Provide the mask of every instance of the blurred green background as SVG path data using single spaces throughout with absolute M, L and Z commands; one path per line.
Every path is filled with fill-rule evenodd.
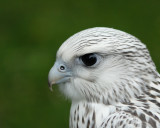
M 122 0 L 84 0 L 80 1 L 70 0 L 44 0 L 46 1 L 38 0 L 11 0 L 2 0 L 0 3 L 0 127 L 3 128 L 68 128 L 69 118 L 70 101 L 67 101 L 59 92 L 58 87 L 54 86 L 53 93 L 48 90 L 47 79 L 48 73 L 55 60 L 55 55 L 58 48 L 68 37 L 77 32 L 86 28 L 102 26 L 116 28 L 127 32 L 137 37 L 148 46 L 154 61 L 159 71 L 160 71 L 160 0 L 136 0 L 132 1 Z

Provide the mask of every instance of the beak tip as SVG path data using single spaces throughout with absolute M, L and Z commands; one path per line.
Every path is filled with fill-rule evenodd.
M 52 92 L 53 91 L 52 86 L 49 86 L 50 91 Z
M 52 83 L 48 80 L 48 84 L 50 91 L 53 91 L 52 87 Z

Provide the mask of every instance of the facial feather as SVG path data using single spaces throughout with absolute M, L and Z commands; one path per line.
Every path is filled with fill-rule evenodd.
M 64 42 L 60 48 L 57 53 L 57 60 L 60 60 L 70 67 L 70 69 L 72 72 L 72 76 L 70 82 L 62 83 L 60 88 L 63 93 L 68 97 L 73 100 L 80 99 L 86 99 L 92 101 L 103 102 L 103 100 L 110 102 L 123 102 L 127 101 L 131 98 L 136 96 L 142 94 L 145 89 L 144 83 L 147 75 L 147 79 L 153 79 L 152 75 L 155 74 L 156 76 L 154 63 L 152 61 L 148 51 L 145 45 L 143 44 L 136 38 L 131 35 L 121 31 L 109 28 L 91 28 L 93 29 L 88 29 L 80 32 L 74 35 Z M 89 53 L 95 53 L 102 57 L 99 64 L 94 67 L 86 67 L 79 62 L 79 57 Z M 146 75 L 147 70 L 149 72 L 153 72 L 153 74 Z M 140 87 L 139 83 L 143 83 Z

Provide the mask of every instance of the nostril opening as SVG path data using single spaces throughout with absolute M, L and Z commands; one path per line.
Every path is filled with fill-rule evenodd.
M 65 65 L 64 64 L 60 64 L 59 66 L 58 64 L 58 70 L 61 72 L 66 72 L 67 69 Z
M 65 70 L 65 68 L 62 64 L 60 67 L 60 70 Z

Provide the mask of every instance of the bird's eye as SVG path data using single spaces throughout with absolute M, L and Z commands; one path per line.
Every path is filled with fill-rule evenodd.
M 86 54 L 80 57 L 80 59 L 83 63 L 84 65 L 89 67 L 90 66 L 94 66 L 92 65 L 96 64 L 97 60 L 97 55 L 93 53 L 88 53 L 90 54 Z

